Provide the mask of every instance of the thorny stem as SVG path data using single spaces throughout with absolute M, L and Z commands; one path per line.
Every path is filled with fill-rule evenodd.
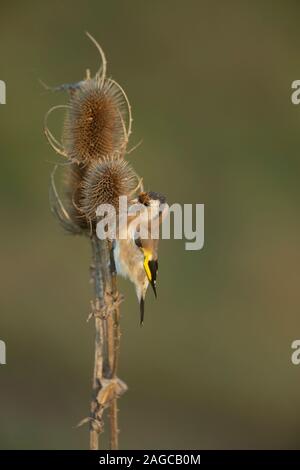
M 118 415 L 117 402 L 117 398 L 113 398 L 113 399 L 110 406 L 110 446 L 111 450 L 118 450 L 118 432 L 119 434 L 118 425 Z
M 103 414 L 104 410 L 108 405 L 110 408 L 110 447 L 113 451 L 118 449 L 118 439 L 117 388 L 116 390 L 118 356 L 120 336 L 120 329 L 119 320 L 120 314 L 118 304 L 116 301 L 118 297 L 116 282 L 116 276 L 110 262 L 110 251 L 108 242 L 105 240 L 100 240 L 95 236 L 91 239 L 93 251 L 94 269 L 95 299 L 94 312 L 96 333 L 95 338 L 95 359 L 93 379 L 93 390 L 91 406 L 90 425 L 90 450 L 99 450 L 99 435 L 103 428 Z M 106 393 L 104 399 L 98 400 L 101 393 L 110 380 L 113 384 L 112 393 Z
M 94 362 L 93 385 L 93 390 L 91 406 L 90 437 L 90 450 L 99 450 L 99 434 L 101 430 L 101 422 L 99 422 L 98 411 L 99 406 L 97 400 L 97 394 L 101 385 L 103 377 L 103 329 L 102 320 L 99 315 L 104 306 L 104 282 L 101 269 L 101 263 L 99 249 L 99 244 L 95 238 L 92 239 L 92 244 L 94 263 L 94 275 L 95 301 L 94 310 L 96 335 L 95 333 L 95 355 Z
M 116 376 L 118 363 L 120 342 L 120 312 L 118 304 L 114 310 L 113 326 L 112 324 L 114 339 L 113 337 L 114 345 L 114 360 L 112 366 L 112 375 L 115 379 Z M 110 435 L 111 449 L 114 450 L 118 449 L 118 436 L 119 432 L 118 425 L 118 415 L 117 400 L 116 395 L 111 402 L 110 413 Z M 118 294 L 117 289 L 116 278 L 116 274 L 114 271 L 112 274 L 112 294 L 115 298 Z

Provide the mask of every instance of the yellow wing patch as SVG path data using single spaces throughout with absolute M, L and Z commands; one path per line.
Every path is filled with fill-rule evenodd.
M 144 268 L 147 276 L 150 282 L 151 282 L 152 278 L 151 272 L 149 268 L 149 263 L 148 265 L 150 258 L 150 254 L 146 253 L 145 254 L 144 262 L 143 265 L 144 263 Z

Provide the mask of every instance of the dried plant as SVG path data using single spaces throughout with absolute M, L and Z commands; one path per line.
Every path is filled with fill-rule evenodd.
M 126 147 L 131 130 L 131 111 L 128 99 L 121 87 L 115 81 L 106 78 L 106 60 L 101 48 L 92 37 L 88 34 L 100 52 L 102 64 L 96 76 L 91 78 L 89 72 L 83 81 L 73 84 L 66 84 L 52 89 L 67 91 L 70 97 L 69 104 L 51 108 L 45 116 L 45 134 L 50 144 L 56 152 L 66 158 L 68 163 L 65 167 L 65 199 L 64 204 L 57 192 L 54 178 L 56 169 L 52 173 L 50 189 L 50 200 L 51 208 L 65 230 L 71 233 L 85 235 L 91 239 L 93 261 L 91 270 L 95 291 L 95 300 L 91 302 L 92 311 L 88 318 L 94 318 L 96 331 L 95 340 L 95 358 L 93 378 L 93 389 L 90 416 L 82 420 L 79 424 L 89 423 L 90 431 L 90 449 L 99 449 L 99 436 L 103 429 L 103 413 L 108 407 L 110 411 L 110 449 L 118 449 L 118 426 L 117 399 L 127 390 L 127 386 L 117 376 L 120 335 L 120 313 L 119 308 L 122 298 L 117 290 L 115 269 L 112 261 L 111 244 L 108 240 L 99 240 L 96 235 L 96 207 L 102 203 L 110 203 L 118 209 L 118 196 L 132 196 L 139 180 L 133 169 L 124 159 Z M 48 117 L 54 110 L 62 108 L 66 110 L 62 143 L 57 140 L 48 127 Z
M 92 250 L 92 263 L 91 270 L 95 293 L 95 298 L 91 303 L 91 312 L 88 319 L 94 318 L 96 331 L 95 340 L 95 357 L 93 379 L 93 389 L 90 416 L 82 420 L 79 424 L 89 423 L 90 433 L 90 449 L 99 449 L 99 436 L 103 429 L 103 415 L 106 409 L 110 409 L 110 449 L 118 449 L 118 417 L 117 400 L 127 389 L 126 384 L 117 377 L 120 340 L 120 304 L 123 299 L 117 290 L 116 277 L 115 256 L 118 261 L 118 273 L 125 275 L 134 282 L 140 303 L 141 323 L 144 317 L 144 298 L 150 282 L 156 295 L 157 249 L 157 240 L 144 239 L 114 240 L 114 252 L 112 241 L 98 239 L 96 235 L 96 209 L 101 204 L 111 204 L 118 213 L 119 196 L 126 196 L 129 205 L 134 201 L 139 201 L 147 211 L 153 202 L 156 206 L 164 201 L 164 196 L 154 192 L 144 193 L 142 181 L 124 158 L 128 154 L 127 147 L 132 125 L 131 108 L 127 97 L 122 87 L 113 80 L 106 78 L 106 61 L 103 51 L 95 40 L 88 34 L 101 55 L 101 66 L 95 77 L 91 77 L 88 70 L 84 80 L 71 84 L 64 84 L 51 90 L 58 91 L 67 91 L 69 95 L 69 104 L 52 107 L 46 114 L 44 130 L 49 143 L 55 151 L 66 159 L 64 184 L 65 190 L 64 203 L 60 198 L 55 185 L 55 168 L 51 176 L 50 195 L 51 208 L 65 230 L 73 234 L 85 235 L 90 239 Z M 62 143 L 58 141 L 49 128 L 48 119 L 51 113 L 59 109 L 64 109 L 66 113 L 63 129 Z

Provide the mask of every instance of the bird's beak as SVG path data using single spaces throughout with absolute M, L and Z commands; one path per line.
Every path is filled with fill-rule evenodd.
M 158 268 L 158 264 L 157 260 L 150 260 L 148 263 L 149 268 L 151 275 L 150 279 L 149 280 L 154 292 L 156 298 L 157 298 L 156 285 L 156 279 Z

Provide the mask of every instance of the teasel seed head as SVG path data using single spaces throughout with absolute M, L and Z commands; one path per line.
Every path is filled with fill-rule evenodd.
M 128 135 L 125 122 L 128 117 L 128 101 L 126 96 L 121 87 L 115 82 L 109 79 L 101 80 L 97 75 L 96 77 L 86 80 L 78 90 L 71 95 L 70 102 L 68 107 L 64 125 L 63 136 L 63 146 L 68 157 L 71 161 L 86 165 L 104 158 L 117 152 L 124 155 L 129 135 Z
M 93 161 L 88 167 L 82 182 L 80 207 L 88 222 L 93 224 L 96 220 L 96 213 L 97 207 L 101 204 L 111 204 L 118 212 L 119 204 L 119 196 L 127 196 L 130 203 L 135 192 L 139 185 L 139 181 L 135 172 L 126 160 L 117 155 L 111 157 L 107 157 L 101 160 Z

